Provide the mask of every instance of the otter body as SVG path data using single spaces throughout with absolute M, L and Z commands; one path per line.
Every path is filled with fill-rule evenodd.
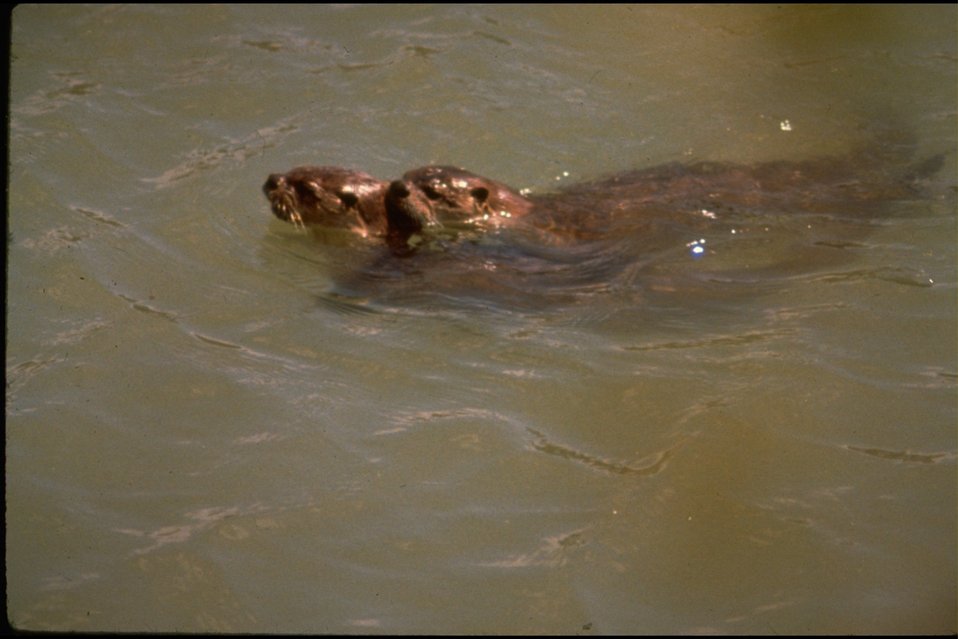
M 547 243 L 553 244 L 608 235 L 623 220 L 643 220 L 647 225 L 679 222 L 694 229 L 709 225 L 727 212 L 747 210 L 818 213 L 850 211 L 864 203 L 893 199 L 914 194 L 914 175 L 890 176 L 887 168 L 867 165 L 852 158 L 827 158 L 801 162 L 774 162 L 752 166 L 710 162 L 687 165 L 676 163 L 621 173 L 608 178 L 572 185 L 553 193 L 525 196 L 504 184 L 457 167 L 429 165 L 406 172 L 401 178 L 388 183 L 361 172 L 331 166 L 299 167 L 287 173 L 270 175 L 263 188 L 276 217 L 301 226 L 316 225 L 351 229 L 363 236 L 382 237 L 397 255 L 411 252 L 423 237 L 465 230 L 484 231 L 518 226 L 532 231 Z M 941 162 L 925 162 L 919 170 L 927 175 L 936 171 Z

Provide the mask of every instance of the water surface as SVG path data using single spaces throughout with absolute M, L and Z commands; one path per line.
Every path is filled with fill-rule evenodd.
M 954 633 L 956 613 L 956 266 L 955 161 L 956 7 L 241 6 L 70 6 L 19 6 L 12 17 L 6 393 L 7 615 L 12 625 L 29 630 L 404 633 Z M 856 152 L 877 132 L 890 130 L 915 161 L 945 152 L 944 165 L 914 197 L 796 217 L 790 209 L 742 211 L 754 233 L 732 239 L 726 226 L 704 238 L 664 232 L 653 246 L 622 242 L 567 250 L 489 243 L 398 262 L 351 237 L 315 237 L 272 218 L 259 189 L 267 174 L 305 163 L 356 167 L 385 179 L 429 162 L 456 164 L 538 193 L 585 179 L 669 162 L 797 160 Z M 686 243 L 706 238 L 706 258 L 692 259 Z

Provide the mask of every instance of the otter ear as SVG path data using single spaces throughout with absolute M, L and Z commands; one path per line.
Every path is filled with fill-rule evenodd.
M 471 189 L 470 193 L 480 204 L 485 203 L 489 196 L 489 192 L 487 188 L 483 187 L 478 187 Z

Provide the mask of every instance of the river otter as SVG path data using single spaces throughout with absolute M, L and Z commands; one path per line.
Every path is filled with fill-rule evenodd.
M 533 203 L 505 185 L 457 167 L 441 166 L 428 166 L 406 172 L 402 179 L 391 182 L 386 192 L 384 203 L 387 219 L 387 243 L 397 253 L 407 252 L 415 242 L 414 238 L 429 235 L 457 234 L 463 231 L 494 229 L 513 225 L 515 221 L 532 210 Z
M 532 203 L 505 185 L 457 167 L 445 166 L 428 166 L 408 171 L 401 179 L 387 183 L 362 172 L 331 166 L 302 166 L 283 174 L 271 174 L 262 188 L 277 218 L 302 226 L 319 226 L 351 229 L 364 237 L 375 236 L 384 237 L 388 245 L 398 252 L 408 247 L 411 239 L 429 231 L 445 228 L 451 230 L 496 228 L 506 226 L 532 209 Z
M 365 237 L 384 235 L 387 227 L 384 200 L 387 183 L 362 172 L 331 166 L 306 166 L 296 168 L 284 174 L 271 174 L 263 186 L 263 190 L 276 217 L 301 227 L 311 225 L 350 229 Z
M 423 194 L 416 200 L 428 207 L 438 223 L 443 224 L 452 223 L 471 224 L 481 227 L 497 227 L 510 225 L 511 221 L 528 213 L 534 207 L 532 202 L 504 184 L 456 167 L 446 166 L 429 166 L 409 171 L 401 179 Z
M 442 223 L 458 217 L 489 219 L 488 226 L 518 226 L 535 232 L 539 240 L 552 245 L 604 237 L 621 225 L 634 226 L 643 218 L 654 224 L 677 223 L 690 228 L 715 227 L 716 221 L 750 211 L 760 213 L 848 214 L 856 217 L 875 212 L 875 203 L 920 196 L 924 180 L 941 170 L 944 154 L 932 156 L 916 164 L 905 166 L 903 158 L 871 143 L 846 156 L 817 158 L 799 161 L 775 161 L 751 165 L 706 161 L 687 164 L 675 162 L 644 169 L 623 172 L 604 178 L 572 184 L 553 192 L 523 196 L 502 183 L 451 167 L 426 167 L 408 172 L 403 178 L 421 190 Z M 409 200 L 412 204 L 423 201 L 422 197 Z
M 302 167 L 270 176 L 263 188 L 276 216 L 293 224 L 349 228 L 366 237 L 381 237 L 396 254 L 410 254 L 423 238 L 470 230 L 479 232 L 507 227 L 517 227 L 535 232 L 537 239 L 553 245 L 606 236 L 624 221 L 633 225 L 642 218 L 650 225 L 677 223 L 692 229 L 713 227 L 725 213 L 748 211 L 791 213 L 855 212 L 861 205 L 915 195 L 914 179 L 933 174 L 941 165 L 941 156 L 930 159 L 904 175 L 894 175 L 889 168 L 862 153 L 846 158 L 830 158 L 793 162 L 772 162 L 753 166 L 714 162 L 676 163 L 622 173 L 603 179 L 575 184 L 552 193 L 526 196 L 499 182 L 452 166 L 427 166 L 408 171 L 398 180 L 387 182 L 358 171 L 328 166 Z

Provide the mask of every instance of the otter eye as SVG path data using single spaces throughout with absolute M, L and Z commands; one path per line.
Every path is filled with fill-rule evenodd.
M 489 195 L 489 191 L 484 187 L 476 187 L 469 192 L 478 202 L 483 203 L 488 199 Z
M 349 208 L 357 206 L 358 201 L 358 197 L 354 193 L 350 192 L 342 192 L 338 194 L 341 201 L 345 206 Z
M 441 194 L 432 187 L 427 185 L 421 188 L 429 200 L 437 200 L 442 198 Z

